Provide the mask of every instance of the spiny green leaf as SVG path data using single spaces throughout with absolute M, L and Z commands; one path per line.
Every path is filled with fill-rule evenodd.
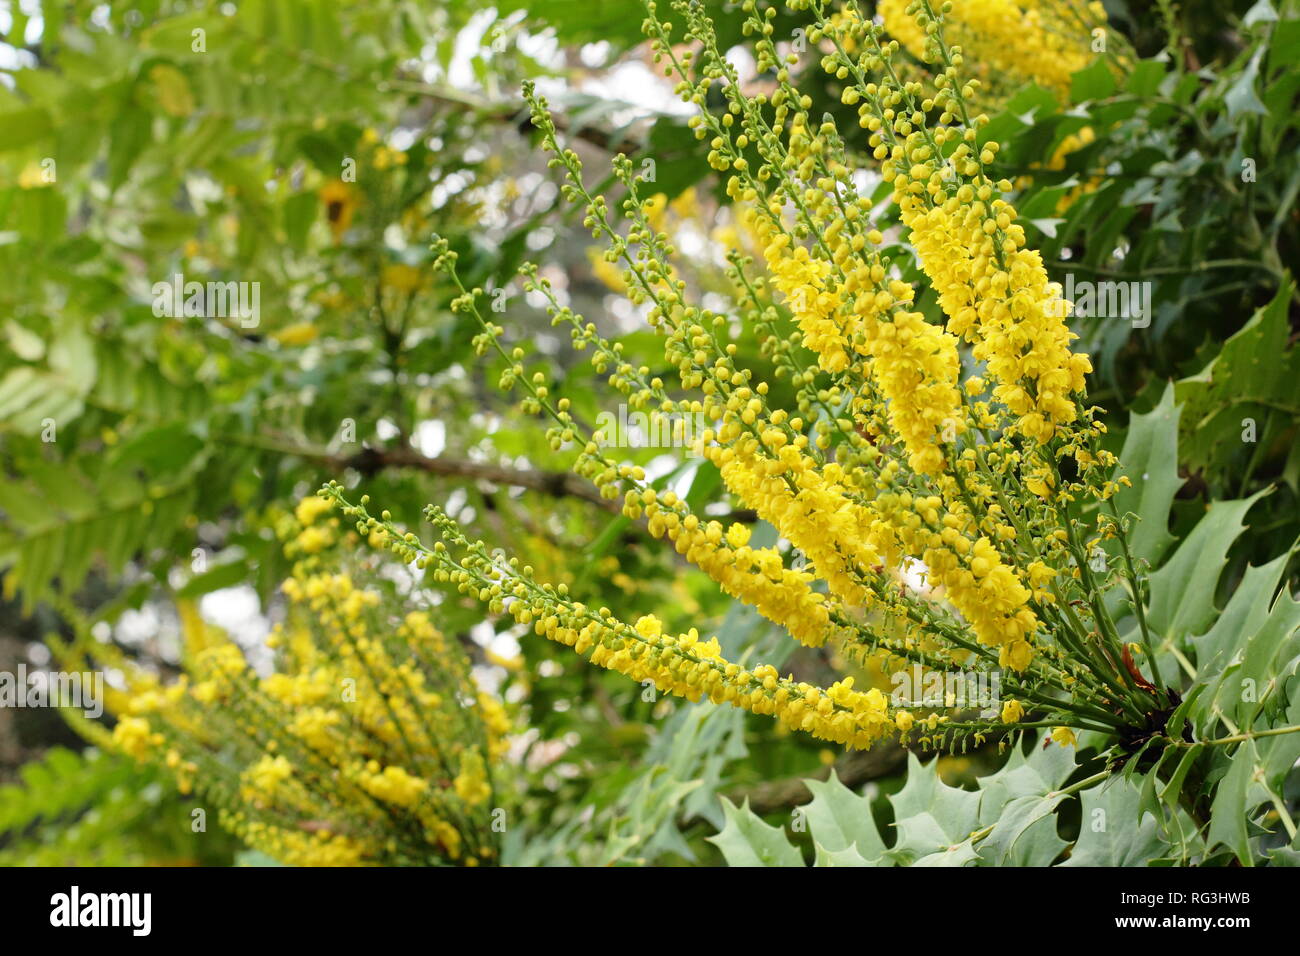
M 1141 793 L 1139 787 L 1125 778 L 1115 777 L 1098 786 L 1081 791 L 1082 812 L 1079 837 L 1068 859 L 1060 865 L 1070 867 L 1095 866 L 1145 866 L 1148 860 L 1164 856 L 1172 846 L 1162 838 L 1157 820 L 1151 814 L 1142 814 L 1140 809 Z
M 1155 566 L 1175 540 L 1168 530 L 1169 512 L 1175 496 L 1184 481 L 1177 474 L 1178 425 L 1182 409 L 1174 404 L 1174 389 L 1170 385 L 1165 391 L 1158 406 L 1149 413 L 1132 417 L 1120 459 L 1122 463 L 1121 474 L 1126 475 L 1132 483 L 1131 487 L 1121 488 L 1114 499 L 1120 514 L 1135 513 L 1139 519 L 1130 536 L 1130 549 L 1135 559 L 1144 560 Z
M 978 863 L 979 855 L 972 842 L 969 838 L 958 843 L 915 860 L 911 865 L 918 867 L 963 867 Z
M 999 809 L 997 822 L 987 837 L 980 843 L 979 856 L 991 865 L 1025 865 L 1048 866 L 1068 844 L 1056 835 L 1052 814 L 1065 798 L 1061 793 L 1047 795 L 1029 795 L 1018 797 Z M 1042 823 L 1048 825 L 1050 832 L 1041 829 Z
M 1210 825 L 1207 837 L 1207 849 L 1212 850 L 1221 845 L 1227 846 L 1244 866 L 1251 866 L 1253 861 L 1249 843 L 1249 831 L 1247 823 L 1247 792 L 1258 761 L 1254 740 L 1246 740 L 1233 756 L 1227 773 L 1218 784 L 1212 804 Z
M 1207 512 L 1167 562 L 1150 576 L 1151 601 L 1148 616 L 1149 627 L 1166 642 L 1177 642 L 1190 635 L 1203 633 L 1217 616 L 1214 600 L 1219 578 L 1226 563 L 1228 551 L 1244 529 L 1243 518 L 1255 502 L 1266 492 L 1262 491 L 1245 500 L 1211 502 Z
M 819 848 L 832 853 L 851 848 L 868 860 L 878 860 L 887 850 L 878 832 L 872 813 L 869 799 L 856 795 L 844 785 L 833 772 L 827 781 L 808 780 L 804 783 L 813 794 L 813 800 L 802 808 L 815 843 Z
M 1240 647 L 1242 636 L 1257 632 L 1269 614 L 1273 596 L 1277 589 L 1290 557 L 1289 552 L 1260 567 L 1248 566 L 1243 577 L 1214 624 L 1205 634 L 1192 638 L 1198 672 L 1207 675 L 1220 673 L 1229 662 L 1232 653 Z
M 995 773 L 978 779 L 981 793 L 980 824 L 995 828 L 979 845 L 980 857 L 994 865 L 1049 866 L 1068 844 L 1058 836 L 1053 812 L 1063 798 L 1055 793 L 1076 768 L 1073 749 L 1059 746 L 1035 746 L 1027 757 L 1019 747 L 1014 748 L 1005 765 Z
M 1288 308 L 1294 293 L 1294 283 L 1287 282 L 1269 304 L 1257 310 L 1250 320 L 1225 342 L 1217 356 L 1197 374 L 1178 381 L 1174 389 L 1184 412 L 1180 451 L 1182 462 L 1199 469 L 1217 468 L 1237 470 L 1254 449 L 1252 442 L 1271 441 L 1270 417 L 1278 423 L 1293 420 L 1300 411 L 1300 350 L 1288 346 L 1289 331 Z
M 913 753 L 909 753 L 906 782 L 902 790 L 889 798 L 895 814 L 895 824 L 900 836 L 889 854 L 901 863 L 907 865 L 936 853 L 942 853 L 966 840 L 979 824 L 980 794 L 951 787 L 943 783 L 937 772 L 937 759 L 923 766 Z
M 797 848 L 790 844 L 783 829 L 768 825 L 750 810 L 747 801 L 739 808 L 723 796 L 722 800 L 727 826 L 718 834 L 706 839 L 719 847 L 729 866 L 804 866 L 803 859 Z
M 879 858 L 868 859 L 862 856 L 854 845 L 841 850 L 828 850 L 814 840 L 815 859 L 814 866 L 819 867 L 871 867 L 883 865 Z

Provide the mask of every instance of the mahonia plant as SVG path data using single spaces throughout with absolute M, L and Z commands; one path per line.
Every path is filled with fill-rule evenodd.
M 1128 754 L 1161 738 L 1180 700 L 1151 664 L 1153 640 L 1143 613 L 1144 571 L 1128 547 L 1134 519 L 1114 504 L 1122 478 L 1086 392 L 1089 357 L 1072 351 L 1066 304 L 1007 198 L 1014 184 L 991 174 L 999 146 L 981 134 L 989 119 L 976 109 L 980 86 L 949 36 L 951 4 L 914 0 L 905 7 L 929 71 L 924 82 L 899 74 L 900 46 L 850 2 L 832 9 L 821 0 L 792 0 L 786 5 L 809 16 L 825 69 L 859 117 L 854 131 L 810 115 L 812 101 L 791 79 L 796 56 L 778 51 L 770 8 L 745 0 L 746 27 L 765 86 L 750 93 L 719 46 L 703 4 L 674 2 L 688 29 L 683 40 L 649 3 L 645 34 L 682 99 L 698 108 L 690 123 L 725 182 L 734 221 L 757 239 L 757 256 L 739 247 L 729 256 L 734 315 L 691 302 L 671 237 L 654 226 L 663 206 L 625 155 L 612 168 L 624 191 L 619 218 L 584 183 L 580 156 L 560 143 L 545 100 L 526 86 L 531 113 L 570 202 L 578 204 L 629 299 L 659 336 L 675 383 L 652 374 L 565 305 L 534 265 L 523 268 L 524 283 L 629 405 L 657 420 L 704 420 L 689 450 L 716 466 L 730 495 L 776 529 L 790 547 L 750 545 L 750 527 L 697 514 L 677 493 L 653 489 L 642 468 L 616 459 L 600 429 L 588 429 L 504 335 L 479 309 L 483 290 L 463 287 L 449 243 L 436 239 L 436 264 L 460 290 L 453 309 L 479 321 L 477 348 L 505 360 L 502 387 L 522 389 L 524 413 L 549 417 L 552 448 L 575 450 L 573 468 L 733 597 L 751 605 L 801 643 L 875 656 L 887 668 L 1000 675 L 1002 700 L 990 714 L 899 701 L 847 677 L 826 688 L 782 676 L 773 666 L 725 660 L 716 639 L 667 632 L 654 614 L 624 622 L 471 539 L 437 506 L 425 511 L 441 538 L 430 546 L 332 481 L 321 490 L 364 535 L 378 536 L 396 555 L 597 664 L 690 700 L 723 701 L 848 748 L 865 748 L 884 738 L 949 750 L 1043 726 L 1062 745 L 1091 730 Z M 892 190 L 903 233 L 942 311 L 943 324 L 928 321 L 874 222 L 872 198 L 859 174 L 868 153 Z M 797 396 L 788 408 L 774 405 L 769 385 L 737 359 L 736 321 L 759 334 L 763 356 Z M 1140 626 L 1138 641 L 1122 641 L 1108 593 L 1122 587 Z
M 401 613 L 382 588 L 361 586 L 337 566 L 345 544 L 328 501 L 309 496 L 283 524 L 287 555 L 296 559 L 292 576 L 282 584 L 289 611 L 267 641 L 278 655 L 274 672 L 256 674 L 237 644 L 207 627 L 194 609 L 184 617 L 185 674 L 167 686 L 150 673 L 127 669 L 129 689 L 108 702 L 118 717 L 111 740 L 118 749 L 142 761 L 160 762 L 175 773 L 183 793 L 195 790 L 218 805 L 221 824 L 253 848 L 289 865 L 482 865 L 498 861 L 493 771 L 505 754 L 510 723 L 501 704 L 475 684 L 465 650 L 441 633 L 425 610 Z
M 1033 82 L 1061 97 L 1070 92 L 1072 75 L 1088 66 L 1098 54 L 1108 54 L 1108 61 L 1121 70 L 1129 63 L 1131 50 L 1121 32 L 1109 30 L 1104 4 L 1091 0 L 952 0 L 944 12 L 945 36 L 972 59 L 971 72 L 985 87 L 984 99 L 993 94 L 1003 98 L 1027 82 Z M 888 34 L 898 40 L 907 52 L 928 63 L 935 62 L 928 53 L 932 42 L 929 26 L 914 15 L 911 0 L 880 0 L 876 9 Z

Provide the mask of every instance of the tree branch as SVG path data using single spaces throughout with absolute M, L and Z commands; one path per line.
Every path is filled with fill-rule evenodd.
M 336 469 L 352 468 L 368 476 L 386 468 L 409 468 L 440 476 L 485 481 L 537 491 L 555 497 L 575 497 L 594 504 L 611 513 L 621 513 L 621 504 L 616 500 L 602 498 L 596 488 L 573 473 L 514 468 L 506 466 L 438 456 L 429 457 L 409 449 L 382 450 L 368 447 L 350 456 L 317 456 L 317 460 Z
M 557 498 L 571 497 L 586 501 L 612 514 L 622 514 L 621 499 L 604 499 L 594 486 L 574 473 L 515 468 L 508 466 L 437 456 L 427 456 L 409 448 L 378 449 L 367 446 L 350 455 L 332 454 L 323 449 L 298 446 L 281 442 L 271 438 L 237 436 L 232 434 L 213 435 L 216 440 L 316 462 L 336 472 L 351 468 L 368 477 L 388 468 L 409 468 L 444 477 L 489 481 L 496 484 L 533 490 Z M 753 509 L 732 509 L 723 515 L 701 515 L 702 520 L 717 520 L 725 524 L 730 522 L 755 523 L 759 518 Z
M 886 776 L 905 765 L 907 751 L 895 742 L 881 742 L 868 751 L 851 751 L 841 756 L 833 766 L 841 782 L 853 790 L 871 780 Z M 736 789 L 727 796 L 738 805 L 747 799 L 752 811 L 759 815 L 781 811 L 805 804 L 813 798 L 802 778 L 787 778 Z M 812 775 L 815 779 L 828 780 L 831 768 L 827 767 Z

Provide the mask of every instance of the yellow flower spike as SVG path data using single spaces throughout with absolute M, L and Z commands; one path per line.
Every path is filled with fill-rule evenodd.
M 1062 67 L 1049 0 L 955 0 L 945 27 L 930 22 L 929 5 L 882 3 L 886 25 L 904 37 L 912 21 L 919 52 L 942 82 L 922 83 L 875 26 L 800 0 L 791 5 L 815 15 L 825 60 L 894 193 L 903 226 L 897 245 L 911 244 L 928 287 L 925 295 L 900 279 L 893 242 L 885 260 L 872 197 L 859 194 L 848 140 L 831 120 L 811 118 L 812 99 L 796 88 L 760 12 L 746 8 L 760 70 L 772 80 L 761 101 L 746 95 L 696 4 L 682 6 L 699 70 L 680 70 L 680 45 L 653 16 L 645 23 L 657 53 L 680 77 L 682 98 L 700 106 L 715 82 L 725 108 L 701 110 L 691 121 L 734 203 L 730 226 L 743 239 L 727 260 L 736 309 L 698 306 L 674 246 L 674 220 L 692 205 L 646 193 L 629 159 L 615 158 L 614 173 L 627 192 L 626 225 L 609 217 L 609 202 L 589 192 L 578 157 L 560 144 L 543 100 L 526 89 L 534 124 L 603 251 L 598 254 L 663 343 L 663 359 L 637 366 L 546 290 L 535 269 L 530 291 L 546 296 L 557 324 L 571 324 L 575 346 L 592 349 L 593 366 L 636 410 L 665 415 L 692 407 L 710 420 L 691 448 L 716 466 L 733 502 L 774 527 L 783 539 L 772 548 L 752 548 L 747 526 L 694 515 L 673 493 L 644 487 L 644 476 L 604 451 L 609 436 L 576 421 L 563 397 L 549 395 L 557 377 L 526 365 L 526 350 L 501 344 L 502 330 L 479 313 L 478 293 L 463 288 L 453 307 L 481 324 L 475 346 L 506 361 L 503 386 L 520 389 L 524 412 L 556 420 L 547 437 L 555 450 L 574 449 L 576 472 L 734 595 L 812 646 L 834 638 L 837 651 L 868 647 L 936 669 L 1001 667 L 1017 698 L 1001 706 L 1002 723 L 1019 723 L 1043 676 L 1072 696 L 1046 708 L 1053 723 L 1109 721 L 1119 700 L 1081 660 L 1061 669 L 1077 607 L 1103 608 L 1070 573 L 1071 536 L 1061 538 L 1066 505 L 1095 497 L 1106 476 L 1084 390 L 1089 359 L 1072 351 L 1067 311 L 1007 196 L 1014 184 L 994 177 L 1001 147 L 981 134 L 983 88 L 950 41 L 954 31 L 1016 30 L 1053 52 L 1039 64 L 1041 82 Z M 588 656 L 591 662 L 687 699 L 724 702 L 775 718 L 780 728 L 855 747 L 921 727 L 925 743 L 956 746 L 997 721 L 893 710 L 879 689 L 856 690 L 849 679 L 821 688 L 724 660 L 719 643 L 665 615 L 620 622 L 605 608 L 588 608 L 514 564 L 506 570 L 438 508 L 427 513 L 442 539 L 431 551 L 389 522 L 342 502 L 359 533 L 531 631 Z M 370 662 L 388 636 L 372 626 L 353 637 L 349 626 L 370 612 L 333 584 L 303 576 L 301 590 L 335 630 L 334 652 L 349 673 Z M 416 708 L 382 679 L 361 681 L 355 719 L 394 751 Z M 729 335 L 738 321 L 754 332 L 774 381 L 764 382 Z M 440 828 L 451 816 L 419 800 L 420 823 L 453 855 L 461 850 Z M 455 774 L 450 799 L 466 804 L 481 792 L 472 763 Z M 435 240 L 435 266 L 460 284 L 448 242 Z M 412 766 L 387 754 L 364 774 Z M 941 317 L 930 323 L 917 304 L 937 297 Z M 614 565 L 600 570 L 609 581 L 630 573 Z
M 131 689 L 120 709 L 111 744 L 137 759 L 155 759 L 174 774 L 182 793 L 196 787 L 218 805 L 222 821 L 245 842 L 290 865 L 463 862 L 467 851 L 479 862 L 495 861 L 499 848 L 490 824 L 493 773 L 507 752 L 512 724 L 501 703 L 475 685 L 469 662 L 457 643 L 444 639 L 426 611 L 397 612 L 384 605 L 384 594 L 345 573 L 320 570 L 320 558 L 312 557 L 309 568 L 301 559 L 283 588 L 289 615 L 277 629 L 276 671 L 259 677 L 249 668 L 238 645 L 209 633 L 207 645 L 185 662 L 187 674 L 168 686 L 142 675 L 128 677 Z M 302 526 L 320 527 L 328 510 L 308 499 L 283 527 L 290 556 L 302 555 L 296 544 Z
M 962 47 L 972 62 L 980 64 L 979 78 L 1009 91 L 1031 80 L 1063 97 L 1069 94 L 1071 76 L 1092 62 L 1092 37 L 1071 3 L 1061 0 L 952 0 L 948 16 L 950 41 Z M 880 0 L 877 9 L 887 31 L 914 55 L 929 62 L 932 39 L 909 12 L 910 0 Z

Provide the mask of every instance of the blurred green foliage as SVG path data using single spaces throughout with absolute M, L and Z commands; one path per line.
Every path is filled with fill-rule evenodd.
M 706 225 L 723 193 L 680 115 L 622 102 L 580 81 L 638 61 L 642 0 L 587 4 L 550 0 L 415 5 L 387 0 L 248 0 L 234 4 L 156 0 L 123 8 L 81 1 L 14 6 L 4 39 L 14 58 L 0 89 L 0 439 L 0 562 L 7 592 L 84 639 L 106 634 L 166 673 L 176 662 L 173 602 L 248 585 L 271 612 L 286 566 L 271 530 L 277 518 L 328 477 L 362 488 L 411 523 L 431 500 L 576 594 L 628 618 L 654 610 L 673 628 L 697 625 L 755 642 L 756 621 L 727 606 L 670 552 L 563 479 L 568 463 L 495 387 L 502 367 L 476 359 L 447 289 L 425 269 L 432 232 L 452 240 L 469 283 L 494 291 L 509 336 L 539 345 L 547 376 L 587 419 L 611 408 L 603 381 L 519 294 L 514 270 L 530 256 L 557 263 L 575 307 L 623 341 L 629 362 L 662 363 L 658 342 L 605 311 L 607 289 L 591 274 L 585 231 L 556 205 L 555 178 L 534 148 L 517 87 L 523 78 L 546 78 L 563 132 L 600 176 L 613 152 L 656 162 L 657 184 L 670 199 L 693 187 Z M 1219 593 L 1232 593 L 1246 567 L 1287 551 L 1300 532 L 1296 291 L 1286 270 L 1297 260 L 1299 25 L 1294 1 L 1168 4 L 1108 2 L 1111 21 L 1143 58 L 1124 76 L 1093 68 L 1077 75 L 1068 103 L 1030 87 L 999 106 L 986 134 L 1002 141 L 997 170 L 1022 188 L 1017 203 L 1055 279 L 1149 281 L 1151 324 L 1080 318 L 1074 325 L 1098 370 L 1092 386 L 1119 449 L 1130 413 L 1155 413 L 1172 379 L 1181 410 L 1177 460 L 1154 460 L 1171 487 L 1166 536 L 1188 536 L 1214 499 L 1246 498 L 1273 484 L 1231 546 Z M 718 793 L 815 772 L 824 756 L 808 741 L 772 737 L 738 714 L 641 698 L 643 689 L 570 660 L 564 650 L 524 639 L 519 663 L 492 673 L 529 728 L 521 741 L 526 824 L 510 835 L 516 862 L 682 862 L 719 859 L 703 836 L 725 825 Z M 109 757 L 55 752 L 8 795 L 7 849 L 17 860 L 223 860 L 230 848 L 193 840 L 181 802 L 157 777 Z M 260 317 L 155 315 L 153 286 L 181 273 L 190 281 L 258 282 Z M 432 595 L 443 630 L 461 636 L 488 668 L 486 649 L 510 645 L 455 592 Z M 731 508 L 712 466 L 688 461 L 660 474 L 699 510 Z M 853 122 L 810 49 L 796 65 L 819 110 Z M 158 615 L 160 639 L 130 644 L 122 616 L 150 609 Z M 743 40 L 735 4 L 715 5 L 723 48 Z M 123 838 L 92 849 L 99 807 Z M 33 799 L 56 790 L 69 795 L 46 815 L 32 815 Z M 793 39 L 803 20 L 783 10 L 773 30 Z M 740 363 L 764 368 L 755 339 L 743 338 Z M 788 667 L 830 667 L 829 661 L 801 650 Z M 630 449 L 627 458 L 648 465 L 655 451 Z

